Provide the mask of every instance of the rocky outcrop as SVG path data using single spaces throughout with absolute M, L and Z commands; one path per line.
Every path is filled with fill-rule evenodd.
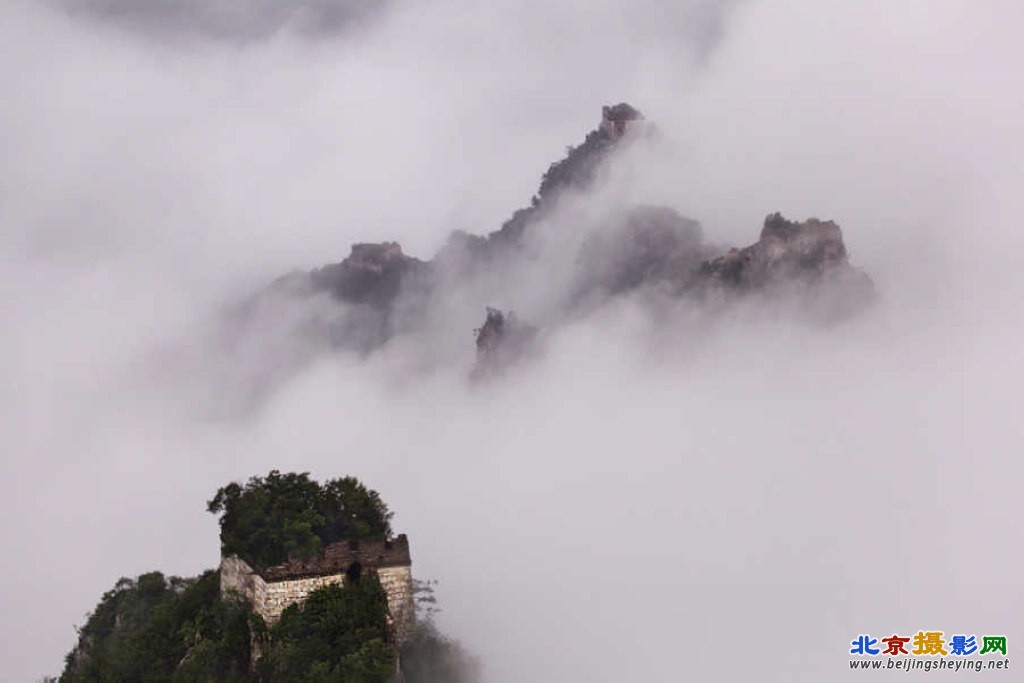
M 837 321 L 854 314 L 869 304 L 875 297 L 874 284 L 865 273 L 851 264 L 840 227 L 836 223 L 812 218 L 802 222 L 789 221 L 777 212 L 766 217 L 758 242 L 743 249 L 731 249 L 725 254 L 702 264 L 695 289 L 700 294 L 723 291 L 739 295 L 754 292 L 769 294 L 783 291 L 796 295 L 797 300 L 808 313 L 821 321 Z
M 702 268 L 702 276 L 728 287 L 748 289 L 766 286 L 776 282 L 797 280 L 811 283 L 832 269 L 849 267 L 848 256 L 840 227 L 832 221 L 820 221 L 813 218 L 801 223 L 787 220 L 778 212 L 766 217 L 758 242 L 743 249 L 731 249 L 727 254 L 705 263 Z
M 423 272 L 425 264 L 418 259 L 406 256 L 397 242 L 384 242 L 379 244 L 365 243 L 354 244 L 348 257 L 339 263 L 328 265 L 312 271 L 309 276 L 314 289 L 327 291 L 340 300 L 355 304 L 368 304 L 377 308 L 389 306 L 399 294 L 404 278 Z
M 518 361 L 535 346 L 538 331 L 536 327 L 521 323 L 511 311 L 507 314 L 497 309 L 488 308 L 484 324 L 475 331 L 477 359 L 472 375 L 474 379 L 480 379 L 500 373 L 504 369 Z

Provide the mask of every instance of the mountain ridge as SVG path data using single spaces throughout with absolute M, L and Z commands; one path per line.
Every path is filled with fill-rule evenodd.
M 602 301 L 639 290 L 656 289 L 672 299 L 699 302 L 742 297 L 754 293 L 796 292 L 821 319 L 834 320 L 851 316 L 873 300 L 874 286 L 868 275 L 851 264 L 840 226 L 813 217 L 802 222 L 788 220 L 777 212 L 767 214 L 757 241 L 745 247 L 724 248 L 705 241 L 701 223 L 681 215 L 673 207 L 633 204 L 608 208 L 572 257 L 569 290 L 564 293 L 568 313 L 587 302 Z M 601 121 L 578 146 L 569 147 L 565 158 L 550 164 L 528 206 L 518 209 L 497 229 L 481 235 L 456 230 L 433 257 L 425 260 L 406 254 L 398 242 L 355 243 L 344 260 L 279 278 L 269 289 L 294 295 L 324 295 L 350 308 L 344 321 L 327 332 L 332 345 L 369 353 L 395 337 L 422 327 L 436 300 L 445 298 L 453 288 L 474 288 L 483 280 L 491 281 L 498 298 L 514 299 L 516 290 L 524 286 L 523 266 L 539 259 L 528 247 L 540 236 L 540 226 L 557 218 L 565 196 L 586 196 L 621 149 L 656 132 L 640 111 L 624 102 L 603 108 Z M 512 307 L 508 300 L 487 302 L 485 323 L 477 330 L 477 360 L 509 356 L 494 352 L 504 333 L 517 328 L 494 316 Z M 524 347 L 524 336 L 517 334 L 516 347 Z

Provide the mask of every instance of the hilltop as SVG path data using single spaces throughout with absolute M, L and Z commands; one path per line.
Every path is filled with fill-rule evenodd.
M 377 493 L 350 476 L 319 484 L 304 474 L 274 472 L 220 488 L 208 504 L 208 510 L 220 517 L 221 567 L 191 578 L 169 577 L 158 571 L 116 581 L 79 629 L 77 646 L 67 655 L 60 681 L 233 681 L 237 682 L 338 681 L 425 683 L 471 683 L 478 678 L 476 663 L 456 644 L 439 633 L 431 618 L 434 600 L 428 583 L 412 581 L 408 538 L 403 535 L 392 538 L 389 509 Z

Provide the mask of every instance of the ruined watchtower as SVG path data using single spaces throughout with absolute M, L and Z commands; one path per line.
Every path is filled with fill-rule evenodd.
M 220 567 L 220 593 L 234 592 L 246 598 L 256 612 L 269 624 L 276 622 L 287 607 L 296 603 L 302 603 L 311 592 L 330 584 L 346 584 L 368 574 L 376 574 L 387 596 L 389 623 L 396 642 L 401 643 L 406 637 L 414 615 L 410 551 L 407 536 L 402 534 L 392 540 L 376 541 L 339 541 L 325 547 L 313 557 L 304 560 L 294 559 L 268 568 L 254 567 L 236 555 L 223 556 Z
M 626 103 L 620 103 L 613 106 L 603 106 L 602 111 L 602 120 L 599 128 L 605 135 L 613 140 L 621 138 L 635 122 L 643 120 L 643 116 L 637 109 Z

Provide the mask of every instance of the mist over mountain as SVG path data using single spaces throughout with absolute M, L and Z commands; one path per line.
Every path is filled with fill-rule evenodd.
M 220 553 L 218 534 L 200 505 L 219 485 L 271 470 L 306 472 L 321 482 L 350 474 L 386 493 L 396 527 L 415 541 L 414 575 L 437 580 L 438 627 L 479 659 L 483 681 L 837 680 L 856 634 L 937 629 L 1020 636 L 1019 388 L 1024 366 L 1018 309 L 1024 287 L 1021 240 L 1024 91 L 1018 85 L 1024 11 L 1018 2 L 645 2 L 553 0 L 544 4 L 389 1 L 353 21 L 316 23 L 334 4 L 244 3 L 73 3 L 14 0 L 0 5 L 0 265 L 0 357 L 5 563 L 0 635 L 4 681 L 56 674 L 98 600 L 122 576 L 200 576 Z M 552 163 L 571 158 L 601 124 L 602 107 L 623 102 L 641 111 L 656 133 L 623 136 L 582 185 L 543 178 Z M 474 371 L 493 356 L 504 372 Z
M 627 103 L 603 106 L 600 121 L 579 146 L 568 146 L 566 157 L 550 165 L 529 205 L 514 212 L 500 227 L 483 236 L 455 231 L 434 257 L 426 260 L 407 255 L 398 242 L 356 243 L 343 261 L 280 277 L 267 290 L 248 301 L 234 317 L 234 344 L 251 343 L 261 332 L 281 321 L 281 307 L 296 311 L 285 321 L 296 335 L 332 348 L 367 354 L 403 337 L 432 349 L 447 342 L 455 352 L 468 327 L 457 329 L 475 310 L 488 312 L 476 331 L 477 362 L 475 376 L 497 372 L 538 346 L 544 334 L 569 321 L 583 319 L 623 296 L 658 320 L 681 308 L 702 312 L 702 316 L 723 315 L 739 301 L 752 298 L 782 314 L 780 304 L 821 323 L 837 323 L 862 311 L 875 298 L 871 278 L 850 263 L 840 227 L 831 221 L 790 222 L 777 212 L 766 217 L 757 242 L 740 250 L 705 241 L 703 226 L 668 206 L 630 205 L 608 194 L 606 181 L 617 159 L 635 145 L 664 145 L 655 125 Z M 444 362 L 423 353 L 424 363 Z

